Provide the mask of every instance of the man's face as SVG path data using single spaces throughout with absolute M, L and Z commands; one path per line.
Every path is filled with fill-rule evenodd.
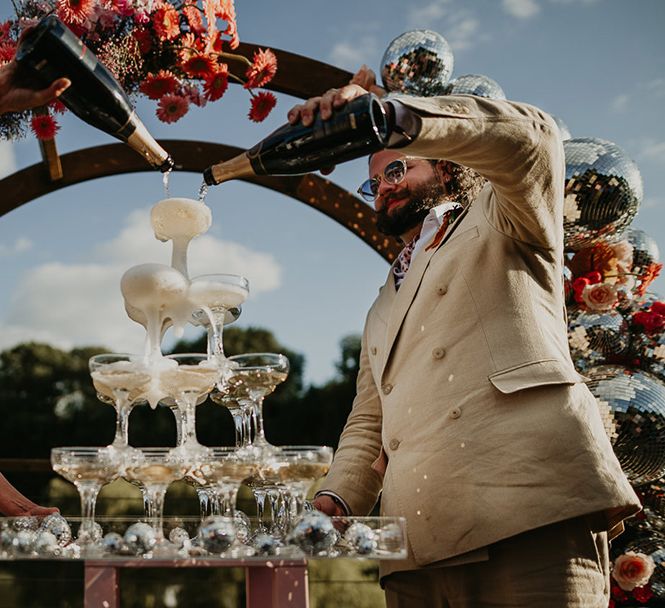
M 431 208 L 443 201 L 447 191 L 437 176 L 434 165 L 425 159 L 407 159 L 399 152 L 385 150 L 372 155 L 369 167 L 369 177 L 379 178 L 378 193 L 374 204 L 377 215 L 377 227 L 382 233 L 393 236 L 401 236 L 422 222 Z M 384 168 L 395 159 L 404 159 L 407 165 L 407 172 L 403 180 L 397 184 L 388 183 L 384 178 Z

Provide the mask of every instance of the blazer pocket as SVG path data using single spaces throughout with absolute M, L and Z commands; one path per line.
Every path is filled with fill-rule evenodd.
M 583 377 L 575 371 L 571 365 L 556 359 L 546 359 L 527 363 L 490 374 L 488 378 L 494 387 L 504 394 L 509 394 L 522 390 L 541 386 L 559 384 L 576 384 L 584 381 Z

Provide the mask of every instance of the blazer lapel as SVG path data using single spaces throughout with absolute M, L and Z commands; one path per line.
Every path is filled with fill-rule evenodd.
M 433 255 L 447 242 L 466 216 L 468 212 L 468 205 L 452 225 L 439 245 L 431 250 L 421 249 L 415 257 L 400 287 L 392 299 L 392 306 L 388 320 L 384 350 L 385 356 L 381 373 L 382 379 L 399 331 L 421 283 L 424 273 L 428 266 Z M 392 268 L 384 290 L 390 288 L 395 291 Z

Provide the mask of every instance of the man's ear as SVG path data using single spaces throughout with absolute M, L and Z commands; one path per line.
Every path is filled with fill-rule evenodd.
M 445 184 L 449 183 L 452 179 L 451 167 L 449 162 L 445 160 L 437 160 L 433 167 L 436 176 L 440 183 Z

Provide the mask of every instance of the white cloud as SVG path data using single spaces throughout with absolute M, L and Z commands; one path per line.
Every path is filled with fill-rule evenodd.
M 25 252 L 31 249 L 33 245 L 32 241 L 24 237 L 20 237 L 15 240 L 13 244 L 11 245 L 0 244 L 0 257 L 13 255 Z
M 125 312 L 120 287 L 121 275 L 132 265 L 149 262 L 167 263 L 170 255 L 170 244 L 161 243 L 154 239 L 149 221 L 149 213 L 146 209 L 132 212 L 128 217 L 125 227 L 116 237 L 100 245 L 88 255 L 82 255 L 88 261 L 76 264 L 52 262 L 33 268 L 22 277 L 12 295 L 5 318 L 0 324 L 0 348 L 5 348 L 29 340 L 45 341 L 65 349 L 78 345 L 104 345 L 118 352 L 141 352 L 145 333 L 142 327 L 129 320 Z M 246 275 L 250 282 L 250 297 L 278 288 L 281 282 L 281 267 L 271 254 L 254 251 L 240 244 L 205 235 L 193 241 L 189 254 L 191 274 L 229 273 Z
M 375 37 L 367 36 L 361 39 L 355 40 L 341 41 L 335 44 L 329 55 L 330 62 L 335 66 L 346 69 L 354 73 L 362 64 L 372 65 L 376 64 L 380 61 L 382 53 L 379 49 L 379 45 Z
M 665 78 L 656 78 L 644 84 L 647 93 L 656 97 L 665 97 Z
M 657 141 L 649 138 L 650 139 L 645 139 L 641 147 L 640 157 L 657 162 L 665 165 L 665 142 L 661 141 Z
M 534 16 L 540 12 L 540 7 L 535 0 L 502 0 L 502 6 L 505 12 L 514 17 L 521 19 L 528 19 Z
M 417 29 L 421 28 L 435 30 L 444 36 L 455 52 L 473 47 L 479 41 L 488 39 L 487 35 L 480 35 L 480 23 L 473 12 L 467 9 L 454 6 L 450 0 L 435 0 L 427 4 L 419 6 L 411 6 L 406 15 L 408 27 Z
M 0 179 L 12 174 L 16 171 L 17 167 L 14 153 L 13 144 L 9 141 L 2 140 L 0 143 Z
M 621 112 L 625 110 L 628 106 L 631 97 L 627 94 L 620 94 L 611 101 L 610 106 L 611 111 L 616 112 Z

